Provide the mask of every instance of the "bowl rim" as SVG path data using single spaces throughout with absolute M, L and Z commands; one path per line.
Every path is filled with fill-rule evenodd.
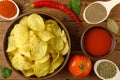
M 38 78 L 41 79 L 47 79 L 54 76 L 55 75 L 63 69 L 67 63 L 70 56 L 71 48 L 71 41 L 70 36 L 67 29 L 63 23 L 61 22 L 63 21 L 61 21 L 57 18 L 47 13 L 43 12 L 33 11 L 34 12 L 29 12 L 22 14 L 16 18 L 16 19 L 12 21 L 6 30 L 4 34 L 2 44 L 3 42 L 2 47 L 2 48 L 4 55 L 4 56 L 7 62 L 14 72 L 22 77 L 30 79 L 34 79 L 39 77 L 37 77 L 26 77 L 21 73 L 16 70 L 12 65 L 9 59 L 8 59 L 6 51 L 5 46 L 6 45 L 9 43 L 5 41 L 8 41 L 7 38 L 9 35 L 11 31 L 14 26 L 11 26 L 17 22 L 18 23 L 21 18 L 28 15 L 35 13 L 39 14 L 40 16 L 44 16 L 49 17 L 49 18 L 54 20 L 57 21 L 57 22 L 61 29 L 63 29 L 65 31 L 68 41 L 69 49 L 66 55 L 64 55 L 64 60 L 62 64 L 52 73 L 50 74 L 45 75 L 47 76 L 41 77 Z
M 89 27 L 86 29 L 85 30 L 82 34 L 81 37 L 80 42 L 81 48 L 84 54 L 88 56 L 92 59 L 97 59 L 104 58 L 108 56 L 114 51 L 116 44 L 116 39 L 114 34 L 109 30 L 103 26 L 91 26 L 93 27 Z M 108 35 L 109 33 L 112 38 L 112 43 L 109 53 L 105 55 L 101 56 L 93 56 L 86 52 L 85 48 L 84 47 L 84 37 L 88 30 L 89 32 L 90 29 L 94 29 L 92 28 L 101 28 L 107 31 L 108 33 Z

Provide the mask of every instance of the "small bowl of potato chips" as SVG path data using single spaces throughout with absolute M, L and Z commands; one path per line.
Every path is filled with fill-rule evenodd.
M 8 62 L 15 72 L 20 73 L 18 74 L 23 75 L 27 78 L 37 78 L 44 79 L 49 78 L 52 76 L 53 76 L 63 69 L 63 68 L 66 64 L 69 58 L 70 53 L 71 43 L 69 35 L 67 30 L 63 24 L 59 20 L 52 16 L 45 13 L 39 13 L 33 12 L 35 13 L 27 13 L 20 16 L 15 20 L 11 23 L 8 29 L 5 34 L 4 38 L 3 47 L 6 58 Z

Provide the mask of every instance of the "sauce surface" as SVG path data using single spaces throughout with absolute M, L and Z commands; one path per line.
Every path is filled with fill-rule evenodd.
M 98 27 L 94 28 L 96 27 L 89 29 L 85 34 L 84 41 L 84 45 L 86 46 L 84 46 L 87 53 L 91 54 L 89 55 L 100 57 L 105 55 L 108 54 L 111 48 L 112 44 L 112 37 L 109 32 L 105 29 L 100 27 Z

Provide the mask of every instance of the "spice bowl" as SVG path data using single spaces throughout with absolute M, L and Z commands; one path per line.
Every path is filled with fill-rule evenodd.
M 66 28 L 60 20 L 59 20 L 55 17 L 46 13 L 40 12 L 28 12 L 30 13 L 25 13 L 21 15 L 13 21 L 11 23 L 4 36 L 3 45 L 3 49 L 5 57 L 8 63 L 14 71 L 15 72 L 22 77 L 29 79 L 46 79 L 54 76 L 62 70 L 66 64 L 69 58 L 71 47 L 71 42 L 69 34 Z M 28 39 L 26 42 L 29 44 L 26 48 L 26 49 L 21 47 L 22 48 L 22 51 L 21 52 L 20 46 L 15 49 L 15 55 L 11 55 L 12 52 L 13 54 L 13 50 L 10 53 L 8 48 L 9 46 L 9 39 L 11 36 L 20 35 L 16 33 L 15 32 L 15 30 L 19 30 L 17 31 L 16 32 L 19 32 L 24 31 L 25 33 L 20 37 L 22 37 L 24 38 L 16 40 L 15 41 L 23 40 L 24 42 L 27 37 L 24 37 L 22 36 L 26 35 L 27 29 L 28 31 Z M 37 21 L 44 26 L 44 29 L 39 27 L 39 30 L 34 27 L 32 28 L 28 27 L 28 24 L 29 23 L 31 22 L 31 24 L 33 21 L 38 20 L 36 21 L 37 25 L 38 25 Z M 60 48 L 62 49 L 60 50 L 64 52 L 56 51 L 55 50 L 55 49 L 58 42 L 56 41 L 60 41 L 61 43 L 61 39 L 65 41 L 62 41 L 62 45 L 64 42 L 64 48 Z M 23 51 L 24 49 L 30 52 L 27 53 L 25 52 Z M 65 47 L 65 46 L 67 46 L 67 53 Z M 33 51 L 37 51 L 35 55 Z M 61 38 L 63 35 L 65 37 L 62 39 Z M 51 47 L 51 46 L 55 47 L 54 49 L 52 48 Z M 28 63 L 27 67 L 24 66 Z M 26 21 L 26 17 L 28 22 L 24 22 Z M 47 30 L 53 31 L 51 32 L 45 30 Z M 59 34 L 59 30 L 61 32 L 60 35 Z M 54 36 L 58 36 L 59 35 L 59 37 L 59 38 Z M 16 29 L 20 27 L 22 28 L 18 29 Z M 26 27 L 25 31 L 24 30 L 25 26 Z M 42 35 L 43 33 L 47 33 L 43 35 Z M 16 53 L 16 49 L 17 51 L 19 53 Z M 16 43 L 15 46 L 18 43 L 14 42 L 15 43 Z M 66 54 L 61 54 L 61 53 L 65 53 Z M 28 21 L 28 17 L 29 17 L 29 21 Z M 41 29 L 42 31 L 42 33 L 40 31 Z M 40 34 L 40 35 L 38 35 L 39 32 Z M 27 26 L 25 25 L 27 23 Z M 34 22 L 33 26 L 35 24 Z M 22 31 L 19 31 L 20 29 Z M 66 35 L 66 36 L 64 35 L 65 33 Z M 11 41 L 13 42 L 14 40 L 13 40 Z M 36 44 L 36 41 L 38 43 Z M 19 44 L 19 45 L 23 46 L 20 44 Z M 38 54 L 42 53 L 41 54 L 41 55 Z M 34 28 L 35 30 L 32 29 Z M 39 31 L 35 31 L 36 30 L 37 30 Z M 31 44 L 31 49 L 30 47 Z M 42 51 L 44 52 L 39 52 Z M 26 64 L 23 63 L 25 62 Z M 46 71 L 41 71 L 44 70 Z M 45 27 L 44 25 L 45 23 Z M 66 41 L 67 39 L 67 43 Z M 55 46 L 53 46 L 54 44 Z M 23 54 L 25 53 L 25 55 Z M 47 75 L 46 73 L 47 71 Z M 21 21 L 22 20 L 24 21 Z M 24 27 L 21 27 L 22 26 Z M 47 26 L 49 27 L 46 27 Z M 54 32 L 56 33 L 53 33 Z M 41 38 L 40 36 L 41 35 Z M 61 34 L 61 37 L 60 36 Z M 44 36 L 46 37 L 43 37 Z M 13 46 L 12 48 L 13 49 Z M 43 48 L 40 48 L 41 47 Z M 40 50 L 41 49 L 43 50 Z M 31 55 L 28 55 L 29 54 Z M 41 56 L 42 55 L 44 56 Z M 22 64 L 19 64 L 20 63 Z
M 95 73 L 100 79 L 105 80 L 119 80 L 120 71 L 119 70 L 116 64 L 110 60 L 106 59 L 102 59 L 97 61 L 96 61 L 94 65 L 94 71 Z
M 6 20 L 12 20 L 18 17 L 18 16 L 20 12 L 20 11 L 17 4 L 12 0 L 7 0 L 9 1 L 5 0 L 6 1 L 2 0 L 0 1 L 2 6 L 3 5 L 6 7 L 0 7 L 2 8 L 2 12 L 0 13 L 0 17 Z M 7 3 L 8 3 L 8 4 L 7 5 Z M 7 9 L 9 10 L 6 10 Z
M 82 51 L 88 56 L 92 58 L 93 59 L 97 59 L 105 57 L 111 54 L 115 48 L 116 42 L 116 40 L 114 34 L 106 28 L 101 26 L 92 26 L 94 27 L 90 27 L 86 29 L 83 33 L 81 37 L 81 39 L 80 43 Z

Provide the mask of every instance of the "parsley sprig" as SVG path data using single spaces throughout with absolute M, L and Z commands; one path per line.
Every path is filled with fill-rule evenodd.
M 10 69 L 6 67 L 0 66 L 0 70 L 2 74 L 2 78 L 6 79 L 7 78 L 11 75 L 12 71 L 11 69 L 10 71 Z

